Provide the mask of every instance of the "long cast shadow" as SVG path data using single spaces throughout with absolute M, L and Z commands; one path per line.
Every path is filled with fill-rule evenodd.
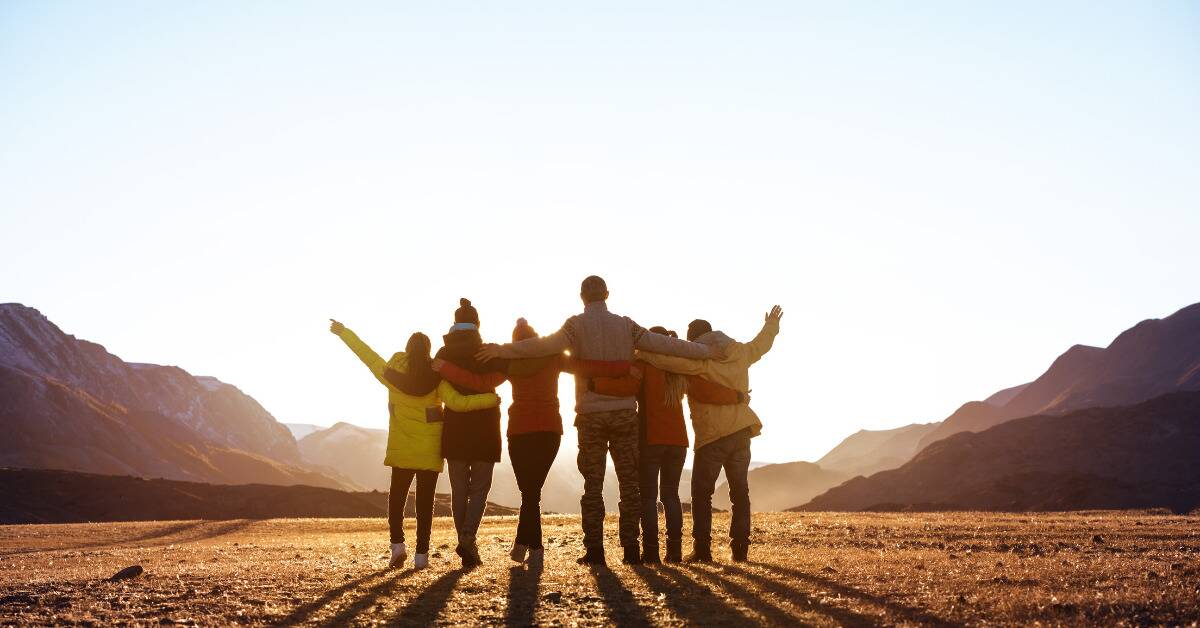
M 924 610 L 889 600 L 883 597 L 854 588 L 823 577 L 797 570 L 761 562 L 753 562 L 752 565 L 771 571 L 785 578 L 804 581 L 832 591 L 841 595 L 879 606 L 909 621 L 932 625 L 954 625 L 950 621 L 932 614 Z M 752 579 L 761 578 L 770 582 L 775 582 L 738 567 L 727 564 L 726 568 Z
M 534 626 L 534 616 L 538 604 L 540 581 L 542 573 L 542 569 L 531 569 L 520 567 L 513 567 L 510 572 L 505 620 L 505 626 Z
M 226 522 L 216 522 L 206 520 L 180 523 L 163 527 L 143 534 L 127 538 L 102 542 L 85 543 L 72 545 L 42 548 L 24 549 L 0 553 L 0 556 L 10 556 L 65 551 L 115 549 L 127 545 L 138 545 L 142 547 L 153 547 L 202 540 L 228 534 L 249 526 L 254 520 L 243 519 Z M 216 524 L 211 531 L 179 538 L 171 538 L 177 535 L 202 528 L 210 524 Z
M 729 578 L 721 578 L 716 572 L 693 565 L 688 567 L 690 573 L 713 583 L 758 612 L 772 624 L 783 625 L 805 625 L 802 620 L 774 604 L 770 603 L 764 591 L 753 591 L 741 584 Z M 781 597 L 795 604 L 806 603 L 812 611 L 828 616 L 843 626 L 877 626 L 881 624 L 877 619 L 847 610 L 823 605 L 802 591 L 784 586 L 779 586 L 769 591 L 774 595 Z
M 644 609 L 636 600 L 632 594 L 616 576 L 606 567 L 592 567 L 591 572 L 606 606 L 610 609 L 610 622 L 622 626 L 650 626 L 651 622 Z
M 371 580 L 387 574 L 387 570 L 380 570 L 350 581 L 342 585 L 329 590 L 316 599 L 300 606 L 295 609 L 285 617 L 273 623 L 277 625 L 294 625 L 308 620 L 314 613 L 327 605 L 348 591 L 364 584 Z
M 452 594 L 457 583 L 467 572 L 460 570 L 454 570 L 446 573 L 431 584 L 415 598 L 405 605 L 395 620 L 400 625 L 425 626 L 433 625 Z
M 720 600 L 713 606 L 713 597 L 709 590 L 677 571 L 668 572 L 670 582 L 654 569 L 642 566 L 634 569 L 635 573 L 643 580 L 652 591 L 663 596 L 665 602 L 672 611 L 689 625 L 754 625 L 756 621 Z
M 386 577 L 378 583 L 373 585 L 353 602 L 341 609 L 336 615 L 320 623 L 327 626 L 343 626 L 384 597 L 391 594 L 401 581 L 414 574 L 414 570 L 397 571 L 385 570 L 384 574 L 392 573 L 391 577 Z M 326 604 L 342 592 L 357 585 L 352 583 L 325 594 Z M 360 584 L 381 574 L 377 573 L 358 580 Z M 314 602 L 315 607 L 310 613 L 321 607 Z M 284 625 L 288 622 L 280 622 Z

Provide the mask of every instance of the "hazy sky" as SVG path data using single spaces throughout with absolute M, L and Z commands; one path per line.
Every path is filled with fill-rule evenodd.
M 96 341 L 126 360 L 173 364 L 237 384 L 284 422 L 386 424 L 386 394 L 326 328 L 329 316 L 343 321 L 384 354 L 399 350 L 413 329 L 440 338 L 461 295 L 477 303 L 486 339 L 506 340 L 518 315 L 547 333 L 578 308 L 578 280 L 594 272 L 610 280 L 612 310 L 680 330 L 697 315 L 746 340 L 774 302 L 788 310 L 775 349 L 752 371 L 754 405 L 767 425 L 753 452 L 758 460 L 814 459 L 852 431 L 943 419 L 961 403 L 1037 376 L 1072 343 L 1102 344 L 1141 319 L 1164 316 L 1200 298 L 1200 10 L 1195 2 L 1043 3 L 636 3 L 430 3 L 423 8 L 393 3 L 66 3 L 9 1 L 0 7 L 0 299 L 35 306 L 71 334 Z

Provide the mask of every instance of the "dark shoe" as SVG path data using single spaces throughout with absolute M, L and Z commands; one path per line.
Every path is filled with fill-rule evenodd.
M 732 549 L 732 560 L 735 562 L 748 562 L 748 546 L 734 546 Z
M 624 547 L 624 554 L 622 562 L 629 565 L 634 565 L 641 564 L 642 560 L 639 551 L 639 547 L 636 545 L 632 545 Z
M 682 561 L 682 557 L 681 540 L 668 540 L 665 556 L 665 562 L 670 563 L 678 563 Z
M 641 557 L 641 562 L 644 564 L 661 564 L 658 547 L 652 546 L 648 546 L 643 549 Z
M 584 565 L 603 565 L 606 563 L 603 549 L 587 549 L 587 550 L 584 556 L 576 560 L 577 564 Z
M 713 558 L 710 549 L 695 548 L 691 554 L 685 559 L 686 562 L 691 563 L 713 563 Z

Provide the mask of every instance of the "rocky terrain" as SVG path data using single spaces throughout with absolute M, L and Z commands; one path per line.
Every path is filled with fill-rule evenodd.
M 516 522 L 510 517 L 488 517 L 481 531 L 484 567 L 461 572 L 452 553 L 452 523 L 446 518 L 435 519 L 432 568 L 386 570 L 386 527 L 382 519 L 290 519 L 252 521 L 0 526 L 0 624 L 135 624 L 474 625 L 854 625 L 1195 625 L 1200 616 L 1200 519 L 1143 512 L 1087 512 L 1070 514 L 1013 515 L 969 513 L 901 514 L 786 513 L 755 516 L 751 563 L 734 564 L 719 550 L 717 563 L 627 567 L 612 561 L 608 569 L 590 569 L 573 564 L 580 547 L 579 519 L 566 515 L 547 519 L 547 564 L 541 572 L 516 567 L 506 556 Z M 111 576 L 136 564 L 144 573 L 114 582 Z M 729 520 L 719 514 L 715 525 L 723 533 Z M 609 541 L 610 557 L 617 554 L 614 538 Z

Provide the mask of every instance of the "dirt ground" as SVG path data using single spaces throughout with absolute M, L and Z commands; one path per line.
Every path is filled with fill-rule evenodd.
M 412 624 L 702 625 L 1143 624 L 1197 625 L 1200 620 L 1200 517 L 1097 512 L 1029 515 L 962 513 L 910 514 L 755 514 L 751 563 L 733 564 L 722 550 L 715 565 L 621 566 L 615 536 L 609 539 L 609 569 L 591 569 L 573 564 L 582 543 L 577 516 L 553 516 L 546 521 L 547 562 L 541 574 L 516 567 L 507 557 L 516 521 L 510 517 L 488 517 L 480 536 L 485 566 L 470 572 L 461 571 L 452 550 L 453 526 L 448 518 L 436 519 L 430 570 L 386 570 L 386 523 L 378 518 L 0 526 L 0 623 L 171 624 Z M 107 577 L 134 563 L 146 569 L 139 577 L 113 582 Z M 717 515 L 716 528 L 727 531 L 728 516 Z M 605 529 L 615 535 L 615 519 Z

